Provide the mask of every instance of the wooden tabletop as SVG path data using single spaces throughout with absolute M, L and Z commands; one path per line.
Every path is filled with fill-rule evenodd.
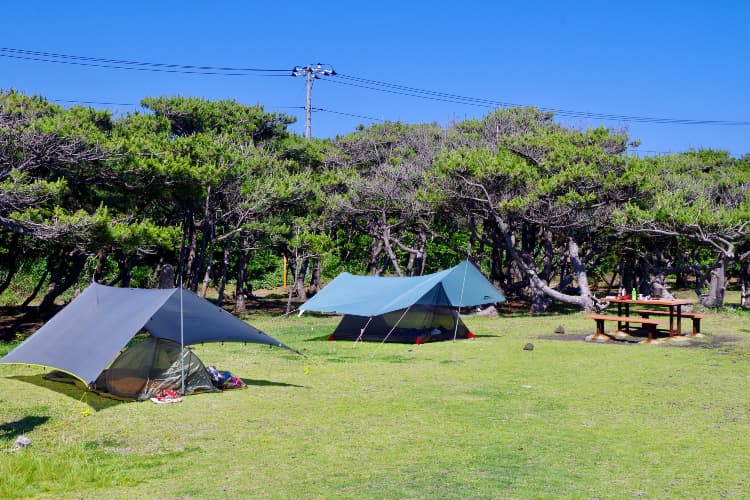
M 633 304 L 638 305 L 670 306 L 674 306 L 692 304 L 698 301 L 695 299 L 639 299 L 634 300 L 630 298 L 605 298 L 604 300 L 611 303 Z

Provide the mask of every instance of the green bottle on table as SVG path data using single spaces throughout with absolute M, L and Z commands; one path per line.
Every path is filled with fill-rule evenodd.
M 632 300 L 636 300 L 637 298 L 637 293 L 636 288 L 633 288 L 631 292 L 631 298 Z

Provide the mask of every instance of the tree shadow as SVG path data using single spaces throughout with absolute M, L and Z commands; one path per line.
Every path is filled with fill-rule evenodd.
M 19 436 L 29 432 L 47 422 L 51 418 L 45 414 L 44 416 L 26 416 L 18 420 L 1 424 L 0 425 L 0 439 L 7 439 L 11 440 Z
M 24 376 L 18 376 L 7 377 L 13 379 L 18 380 L 51 390 L 58 393 L 83 402 L 96 411 L 118 405 L 128 401 L 106 397 L 95 392 L 81 387 L 79 383 L 73 383 L 54 381 L 45 379 L 43 375 Z
M 294 387 L 305 388 L 305 386 L 301 386 L 299 385 L 280 382 L 277 382 L 259 379 L 254 379 L 242 378 L 241 380 L 248 386 L 267 386 L 290 387 Z

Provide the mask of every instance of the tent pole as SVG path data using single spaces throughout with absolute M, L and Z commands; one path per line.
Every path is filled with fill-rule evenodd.
M 368 319 L 367 323 L 365 325 L 360 331 L 360 333 L 352 347 L 355 347 L 356 345 L 361 339 L 362 338 L 365 331 L 372 319 L 372 317 L 371 315 Z
M 460 319 L 460 310 L 462 306 L 467 270 L 468 263 L 468 259 L 467 259 L 464 271 L 459 303 L 454 329 L 454 334 L 453 341 L 455 342 L 457 338 L 457 332 L 458 326 Z
M 383 345 L 387 340 L 392 333 L 398 326 L 400 322 L 409 311 L 411 307 L 411 304 L 410 306 L 406 308 L 398 320 L 391 329 L 378 346 L 379 347 Z M 375 352 L 370 356 L 374 357 Z
M 181 394 L 184 395 L 185 393 L 185 382 L 184 359 L 184 325 L 183 302 L 183 294 L 182 277 L 180 277 L 180 344 L 181 348 L 180 353 L 181 377 Z

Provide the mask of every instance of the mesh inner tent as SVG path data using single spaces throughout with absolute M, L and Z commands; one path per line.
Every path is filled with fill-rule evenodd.
M 346 340 L 381 341 L 408 343 L 423 343 L 432 341 L 449 340 L 455 337 L 463 339 L 471 337 L 471 333 L 461 320 L 454 308 L 429 305 L 416 304 L 407 309 L 403 309 L 370 318 L 365 316 L 345 315 L 330 338 L 334 340 Z M 360 338 L 360 332 L 364 328 L 364 332 Z
M 164 389 L 171 389 L 182 393 L 182 369 L 185 373 L 185 381 L 184 394 L 190 394 L 201 391 L 212 392 L 216 391 L 201 360 L 189 349 L 181 349 L 180 345 L 169 340 L 150 337 L 131 346 L 122 352 L 100 376 L 96 384 L 96 388 L 124 398 L 143 400 L 156 396 Z M 180 359 L 182 354 L 182 364 Z

